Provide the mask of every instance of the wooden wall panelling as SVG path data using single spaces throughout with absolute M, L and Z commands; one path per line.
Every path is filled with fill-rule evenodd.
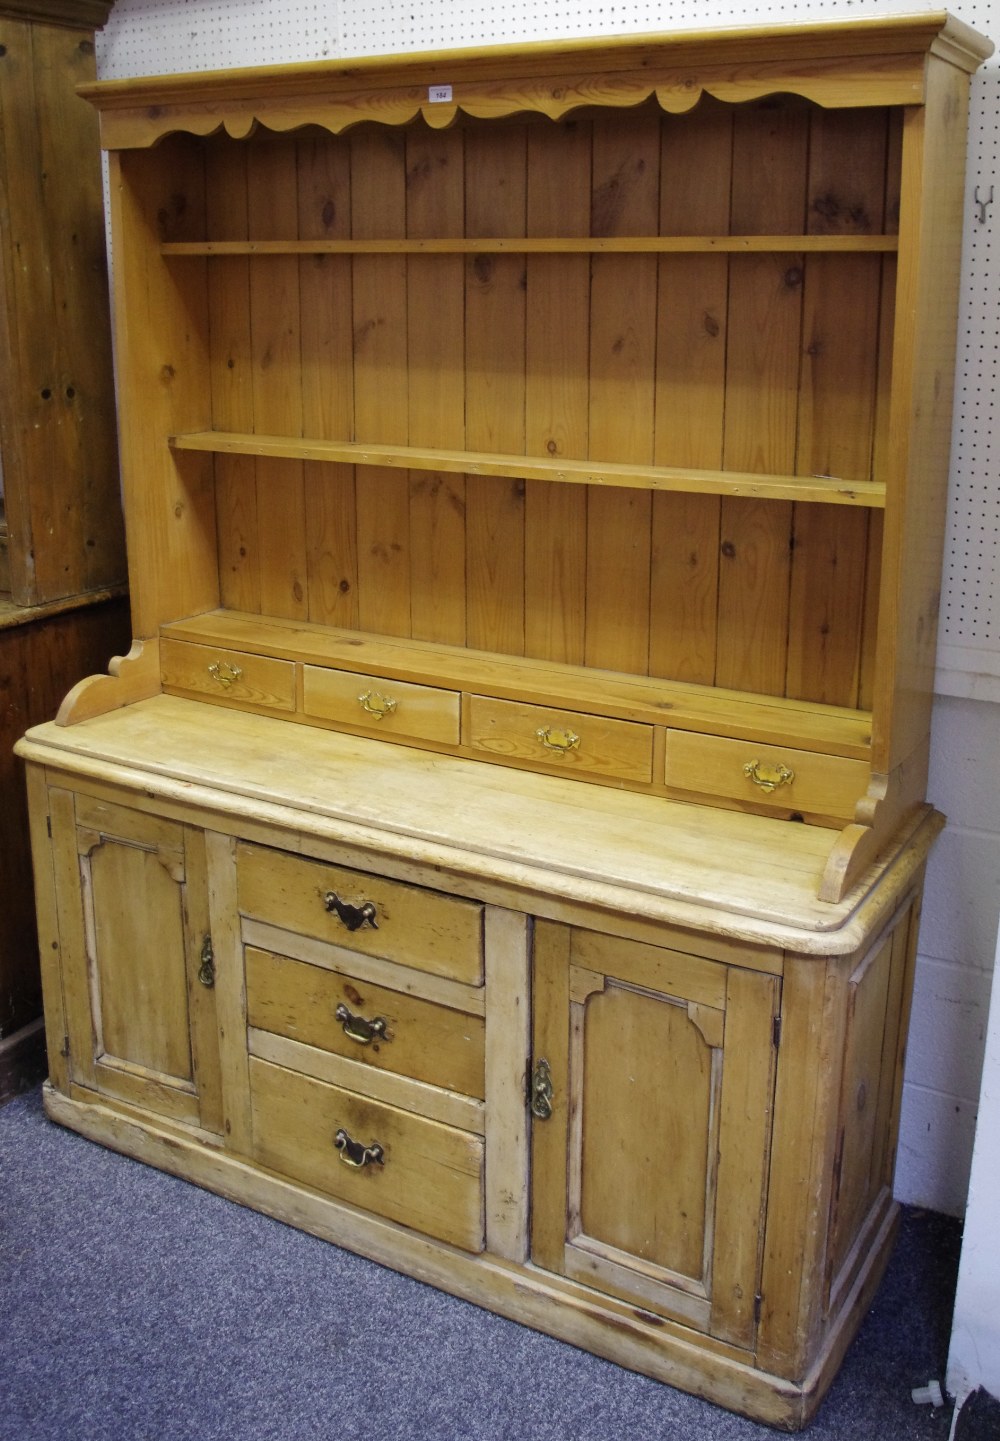
M 302 435 L 302 356 L 299 260 L 291 254 L 258 258 L 250 267 L 251 365 L 254 418 L 257 433 L 296 436 Z M 306 566 L 304 477 L 301 461 L 257 458 L 257 510 L 262 606 L 265 613 L 291 619 L 307 619 L 308 611 Z M 290 164 L 288 141 L 256 145 L 249 150 L 247 167 L 249 238 L 296 240 L 298 232 L 298 190 L 295 164 Z
M 590 261 L 586 255 L 553 254 L 527 256 L 525 443 L 529 455 L 578 457 L 588 454 L 588 386 Z M 530 480 L 525 483 L 525 650 L 529 656 L 580 665 L 584 660 L 587 514 L 587 488 Z M 586 236 L 590 229 L 590 126 L 582 121 L 568 121 L 555 128 L 533 126 L 528 133 L 527 230 L 533 236 Z
M 725 255 L 661 256 L 658 261 L 655 464 L 722 469 L 728 298 L 728 261 Z M 721 500 L 718 496 L 658 493 L 652 497 L 651 675 L 711 685 L 716 671 Z M 660 191 L 660 234 L 665 235 L 726 235 L 729 229 L 732 152 L 732 112 L 703 103 L 693 115 L 663 119 Z
M 406 260 L 407 299 L 408 443 L 461 451 L 466 445 L 466 304 L 462 255 L 409 256 Z M 410 546 L 410 610 L 413 635 L 424 640 L 461 645 L 466 641 L 467 570 L 466 559 L 466 481 L 462 475 L 420 470 L 410 472 L 409 488 Z M 410 238 L 459 237 L 463 234 L 463 198 L 465 187 L 465 137 L 461 128 L 439 131 L 420 126 L 407 132 L 405 144 L 406 235 Z M 475 583 L 469 566 L 469 583 Z
M 526 256 L 475 254 L 466 260 L 467 444 L 471 450 L 517 454 L 525 452 Z M 495 479 L 470 476 L 467 483 L 468 645 L 515 655 L 525 653 L 525 483 L 521 478 Z M 506 237 L 525 234 L 527 173 L 525 128 L 505 132 L 473 127 L 466 135 L 466 226 L 468 235 Z
M 220 429 L 244 432 L 254 431 L 254 395 L 251 364 L 250 259 L 235 255 L 214 263 L 209 291 L 211 349 L 210 370 L 213 425 Z M 223 604 L 234 609 L 259 613 L 261 609 L 261 564 L 257 503 L 257 461 L 251 456 L 218 456 L 215 460 L 217 522 L 219 542 L 220 597 Z M 222 140 L 206 147 L 206 232 L 209 238 L 248 240 L 247 148 Z
M 303 385 L 303 428 L 306 435 L 334 438 L 354 438 L 353 328 L 351 321 L 352 260 L 349 256 L 317 255 L 302 257 L 300 279 Z M 309 620 L 354 629 L 358 627 L 358 589 L 356 473 L 351 465 L 304 462 Z M 298 141 L 299 234 L 302 239 L 348 239 L 351 225 L 351 186 L 349 142 L 326 136 Z
M 589 458 L 651 464 L 653 452 L 653 370 L 656 318 L 656 261 L 652 255 L 596 255 L 592 258 Z M 644 490 L 617 490 L 592 487 L 588 498 L 586 663 L 594 667 L 646 674 L 649 666 L 650 545 L 651 494 Z M 659 126 L 656 118 L 626 121 L 600 117 L 594 123 L 591 232 L 596 235 L 652 235 L 657 232 L 659 199 Z
M 353 301 L 355 437 L 361 441 L 408 444 L 407 345 L 407 260 L 402 254 L 380 256 L 357 255 L 353 261 Z M 404 473 L 366 466 L 357 475 L 359 621 L 364 629 L 403 636 L 411 634 L 409 491 Z M 357 130 L 351 137 L 352 192 L 351 196 L 352 231 L 355 238 L 382 237 L 403 239 L 406 232 L 404 135 L 395 130 Z
M 724 462 L 728 469 L 788 474 L 793 471 L 802 287 L 801 257 L 786 253 L 734 257 L 731 263 Z M 722 509 L 719 646 L 716 684 L 771 694 L 783 694 L 787 656 L 788 598 L 792 510 L 790 504 L 723 498 Z M 807 112 L 797 107 L 779 109 L 764 103 L 737 112 L 734 119 L 733 201 L 731 224 L 733 233 L 798 233 L 802 230 L 805 207 L 804 173 L 808 130 Z

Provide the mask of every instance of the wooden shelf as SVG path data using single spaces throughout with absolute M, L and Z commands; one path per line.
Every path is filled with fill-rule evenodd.
M 407 254 L 467 254 L 514 253 L 518 254 L 725 253 L 813 252 L 822 253 L 895 253 L 898 249 L 898 236 L 891 234 L 866 234 L 846 235 L 800 234 L 794 235 L 537 237 L 447 238 L 397 238 L 309 240 L 245 240 L 163 243 L 159 249 L 164 256 L 240 256 L 340 254 L 349 255 Z
M 683 468 L 630 465 L 608 462 L 499 454 L 396 445 L 373 445 L 364 443 L 209 430 L 172 435 L 168 442 L 174 450 L 350 464 L 373 467 L 540 480 L 558 483 L 656 491 L 712 494 L 761 499 L 804 501 L 882 509 L 886 505 L 886 485 L 880 482 L 849 481 L 833 476 L 786 476 Z

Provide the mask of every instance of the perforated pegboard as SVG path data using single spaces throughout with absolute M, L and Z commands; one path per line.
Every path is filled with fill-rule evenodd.
M 751 23 L 746 9 L 726 0 L 565 0 L 557 6 L 550 0 L 341 0 L 147 0 L 118 0 L 97 40 L 98 71 L 104 78 L 359 55 L 520 42 L 604 33 L 635 33 Z M 1000 338 L 1000 266 L 991 239 L 1000 204 L 1000 62 L 995 56 L 974 78 L 950 503 L 941 613 L 938 689 L 946 693 L 1000 700 L 1000 483 L 996 468 L 997 373 Z M 803 20 L 939 10 L 936 0 L 805 0 L 793 3 L 758 2 L 751 22 L 793 23 Z M 1000 0 L 970 0 L 950 7 L 959 17 L 1000 44 Z M 984 200 L 995 187 L 997 199 L 983 208 L 975 203 L 976 192 Z

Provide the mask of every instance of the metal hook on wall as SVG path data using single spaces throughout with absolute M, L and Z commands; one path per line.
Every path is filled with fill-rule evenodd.
M 980 196 L 979 187 L 975 186 L 974 201 L 979 208 L 979 214 L 978 219 L 980 224 L 985 224 L 987 220 L 987 208 L 993 203 L 994 197 L 994 187 L 991 185 L 988 197 L 984 198 Z

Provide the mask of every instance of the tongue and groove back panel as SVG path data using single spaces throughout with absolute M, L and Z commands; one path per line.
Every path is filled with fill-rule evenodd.
M 851 485 L 884 481 L 895 257 L 890 251 L 719 250 L 718 236 L 892 236 L 898 220 L 899 117 L 880 109 L 830 111 L 786 97 L 731 108 L 706 98 L 690 115 L 664 116 L 657 110 L 428 129 L 361 126 L 335 137 L 318 131 L 265 141 L 166 139 L 182 158 L 156 208 L 162 241 L 553 239 L 552 252 L 277 254 L 212 257 L 206 281 L 194 277 L 204 258 L 170 257 L 175 281 L 207 285 L 207 312 L 191 311 L 199 345 L 211 353 L 211 426 L 266 435 L 777 476 L 834 476 Z M 493 651 L 858 708 L 870 706 L 881 528 L 877 508 L 465 474 L 453 466 L 416 470 L 222 454 L 214 459 L 221 603 L 230 608 Z M 706 241 L 692 252 L 560 252 L 559 240 L 662 236 Z

